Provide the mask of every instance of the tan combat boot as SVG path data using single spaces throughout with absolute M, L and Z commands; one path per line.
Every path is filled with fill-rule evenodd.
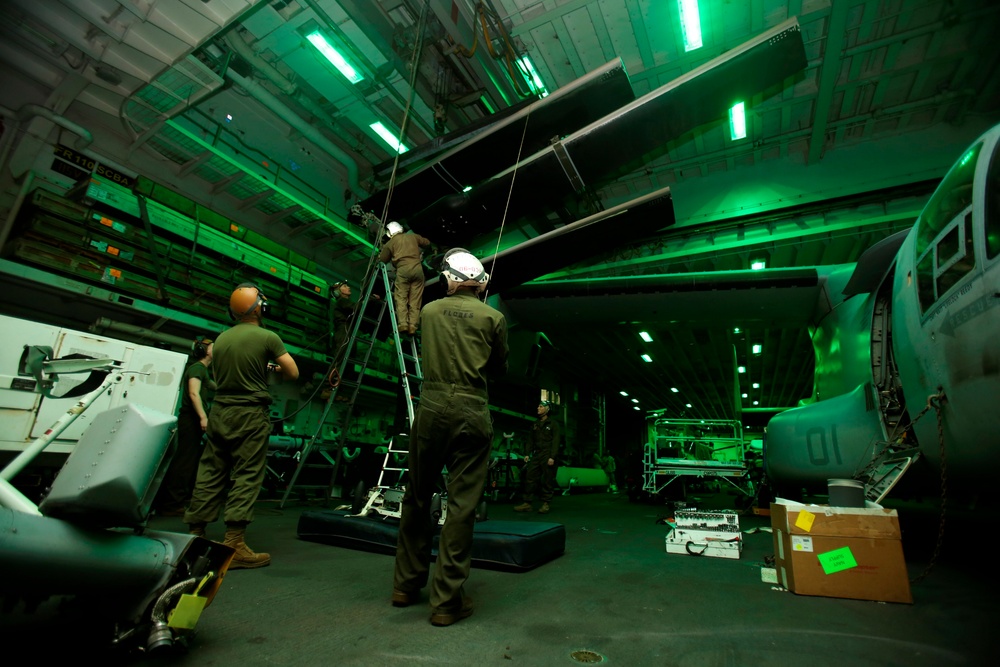
M 529 512 L 533 510 L 533 506 L 529 502 L 525 502 L 520 505 L 516 506 L 513 508 L 515 512 Z
M 269 565 L 271 561 L 269 553 L 256 553 L 247 546 L 245 542 L 245 528 L 227 528 L 224 541 L 224 544 L 234 549 L 235 553 L 228 569 L 249 569 L 263 567 Z
M 544 514 L 549 513 L 550 509 L 549 503 L 544 501 L 538 511 L 539 514 Z

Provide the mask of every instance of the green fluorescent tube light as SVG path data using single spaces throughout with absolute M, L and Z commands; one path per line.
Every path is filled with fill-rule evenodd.
M 751 388 L 758 389 L 760 388 L 760 384 L 758 383 L 753 383 Z
M 643 331 L 639 333 L 639 335 L 642 340 L 646 342 L 652 342 L 652 337 L 645 331 Z
M 738 373 L 742 374 L 746 372 L 746 370 L 745 366 L 738 366 Z
M 748 398 L 748 394 L 747 393 L 743 393 L 742 392 L 741 397 L 745 399 Z
M 619 392 L 620 394 L 621 395 L 627 397 L 628 395 L 628 394 L 625 390 Z
M 752 347 L 752 353 L 756 355 L 761 354 L 762 350 L 762 345 L 760 344 L 754 344 Z
M 634 403 L 639 403 L 639 400 L 635 398 L 633 398 L 630 400 Z
M 375 122 L 370 125 L 370 128 L 391 148 L 401 154 L 409 150 L 406 146 L 402 143 L 380 122 Z
M 638 411 L 641 409 L 637 406 L 633 406 L 633 409 Z
M 763 260 L 754 260 L 751 264 L 751 270 L 762 270 L 766 268 L 766 262 Z
M 692 404 L 688 403 L 686 403 L 685 406 L 687 408 L 692 408 Z
M 729 115 L 731 134 L 731 140 L 736 140 L 746 138 L 746 122 L 743 102 L 740 102 L 729 109 Z
M 678 8 L 680 16 L 685 52 L 688 52 L 703 46 L 700 24 L 700 20 L 698 4 L 697 0 L 677 0 Z
M 348 61 L 326 38 L 321 32 L 317 30 L 306 35 L 306 39 L 318 50 L 322 53 L 335 68 L 353 84 L 363 81 L 364 77 L 355 67 L 353 67 Z
M 671 387 L 670 390 L 673 393 L 679 393 L 679 390 L 675 387 Z
M 640 356 L 645 362 L 649 363 L 653 362 L 651 358 L 648 354 L 644 354 Z
M 529 56 L 524 56 L 517 61 L 520 68 L 527 76 L 529 86 L 532 91 L 544 98 L 549 94 L 545 85 L 536 70 Z

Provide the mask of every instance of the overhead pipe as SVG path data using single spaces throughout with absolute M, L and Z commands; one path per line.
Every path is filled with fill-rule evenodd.
M 225 76 L 241 87 L 258 101 L 303 135 L 307 139 L 339 161 L 347 168 L 348 182 L 349 187 L 354 194 L 360 198 L 368 196 L 359 183 L 357 166 L 347 153 L 342 150 L 318 131 L 315 127 L 307 123 L 297 114 L 262 86 L 251 80 L 238 74 L 230 68 L 225 71 Z
M 35 117 L 41 117 L 79 136 L 74 145 L 79 150 L 83 150 L 93 142 L 93 137 L 90 131 L 78 124 L 73 122 L 66 118 L 57 114 L 51 110 L 36 104 L 29 103 L 23 105 L 15 112 L 5 107 L 0 106 L 0 115 L 14 121 L 14 126 L 8 130 L 9 134 L 4 140 L 3 147 L 0 151 L 0 168 L 5 167 L 8 154 L 13 145 L 18 131 L 23 124 Z
M 185 350 L 191 350 L 193 343 L 193 339 L 184 338 L 138 326 L 116 321 L 103 317 L 98 319 L 89 327 L 89 331 L 97 333 L 107 330 L 116 331 L 176 346 Z
M 222 40 L 230 47 L 243 59 L 249 63 L 284 94 L 292 98 L 316 118 L 320 120 L 328 120 L 330 125 L 339 125 L 336 119 L 330 117 L 329 113 L 321 108 L 315 101 L 303 92 L 297 84 L 292 82 L 282 74 L 269 62 L 255 52 L 249 44 L 237 35 L 228 35 Z M 356 166 L 356 161 L 345 154 L 344 158 Z M 348 135 L 350 131 L 343 128 L 337 128 Z M 334 155 L 335 158 L 342 162 L 341 156 Z

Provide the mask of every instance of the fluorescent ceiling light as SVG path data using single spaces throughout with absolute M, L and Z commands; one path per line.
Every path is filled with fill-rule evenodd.
M 370 125 L 370 128 L 377 133 L 390 148 L 401 154 L 409 150 L 406 146 L 402 143 L 380 122 L 375 122 Z
M 742 374 L 746 372 L 746 370 L 745 366 L 738 366 L 738 373 Z
M 729 115 L 731 134 L 731 140 L 736 140 L 746 138 L 746 122 L 743 102 L 740 102 L 729 109 Z
M 520 68 L 527 76 L 528 84 L 532 91 L 538 94 L 542 97 L 546 97 L 549 94 L 545 85 L 541 79 L 529 56 L 525 55 L 517 61 Z
M 641 409 L 637 406 L 633 406 L 633 409 L 638 411 Z
M 640 331 L 639 335 L 642 340 L 646 342 L 652 342 L 652 338 L 651 338 L 650 334 L 645 331 Z
M 759 401 L 755 400 L 754 402 L 753 400 L 753 405 L 755 406 L 759 405 Z
M 753 383 L 751 388 L 758 389 L 760 388 L 760 384 L 758 383 Z
M 741 330 L 739 327 L 735 327 L 734 329 L 734 333 L 737 334 L 738 334 L 742 331 Z
M 685 51 L 686 52 L 702 47 L 702 37 L 700 25 L 700 20 L 698 4 L 697 0 L 679 0 L 677 1 L 680 18 Z
M 620 395 L 627 397 L 628 395 L 629 394 L 625 391 L 619 391 Z
M 653 362 L 651 358 L 648 354 L 644 354 L 640 356 L 645 362 L 649 363 Z
M 633 403 L 639 403 L 638 399 L 634 398 L 631 399 Z
M 354 85 L 364 79 L 363 74 L 357 69 L 329 42 L 323 33 L 317 30 L 306 35 L 306 39 L 323 55 L 346 78 Z
M 752 270 L 762 270 L 766 268 L 766 261 L 762 259 L 752 260 L 751 267 Z
M 675 387 L 671 387 L 670 390 L 673 393 L 679 393 L 679 390 Z
M 762 345 L 760 344 L 755 344 L 752 346 L 752 350 L 753 354 L 757 355 L 761 354 L 762 350 Z
M 748 398 L 748 394 L 746 393 L 742 393 L 741 396 L 743 399 Z
M 692 404 L 688 403 L 684 405 L 686 406 L 684 407 L 691 408 L 692 408 Z

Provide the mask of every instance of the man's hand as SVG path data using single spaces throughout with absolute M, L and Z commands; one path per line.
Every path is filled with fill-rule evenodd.
M 267 370 L 271 372 L 281 372 L 281 367 L 279 364 L 273 363 L 268 363 L 267 366 Z
M 200 420 L 200 425 L 201 429 L 203 432 L 207 432 L 208 421 L 208 417 L 207 416 L 205 417 L 201 417 Z
M 549 466 L 553 466 L 555 462 L 554 459 L 550 458 L 548 460 L 548 464 Z

